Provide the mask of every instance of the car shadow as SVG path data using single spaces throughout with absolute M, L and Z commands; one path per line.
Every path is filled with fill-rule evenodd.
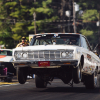
M 55 88 L 51 87 L 49 88 L 47 88 L 40 91 L 41 92 L 62 92 L 75 93 L 100 93 L 100 88 L 91 89 L 87 89 L 84 87 L 53 87 Z
M 59 79 L 55 79 L 54 83 L 53 81 L 51 85 L 49 85 L 48 83 L 47 88 L 36 88 L 35 86 L 32 88 L 35 88 L 30 91 L 35 92 L 51 92 L 60 93 L 58 92 L 65 93 L 100 93 L 100 86 L 95 87 L 97 88 L 91 89 L 86 89 L 85 85 L 81 82 L 82 83 L 77 84 L 73 84 L 73 87 L 69 86 L 71 85 L 65 84 L 60 80 Z M 32 85 L 34 81 L 33 79 L 32 83 Z

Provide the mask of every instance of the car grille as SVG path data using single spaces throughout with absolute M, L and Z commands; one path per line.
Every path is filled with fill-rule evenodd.
M 56 50 L 52 51 L 53 50 L 49 51 L 32 51 L 28 52 L 28 58 L 32 59 L 33 57 L 35 61 L 36 59 L 39 60 L 46 60 L 44 61 L 49 60 L 53 60 L 66 59 L 62 57 L 61 54 L 63 51 L 54 51 Z M 67 57 L 67 59 L 72 59 L 69 57 Z
M 18 60 L 26 60 L 39 61 L 58 61 L 64 59 L 62 60 L 66 60 L 66 57 L 68 59 L 72 59 L 73 57 L 73 56 L 69 56 L 63 57 L 61 56 L 62 52 L 69 52 L 70 53 L 71 51 L 72 55 L 73 55 L 73 50 L 39 50 L 41 51 L 37 50 L 39 51 L 26 51 L 20 52 L 22 51 L 16 51 L 15 54 L 15 59 Z M 27 58 L 21 57 L 17 58 L 16 54 L 18 54 L 18 53 L 22 55 L 25 53 L 29 54 L 28 55 Z
M 41 59 L 56 59 L 61 58 L 60 51 L 35 51 L 33 52 L 28 52 L 28 58 Z

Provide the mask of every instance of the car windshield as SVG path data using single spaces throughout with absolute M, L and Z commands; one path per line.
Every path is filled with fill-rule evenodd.
M 0 55 L 12 56 L 12 51 L 2 50 L 0 50 Z
M 52 35 L 49 35 L 37 36 L 33 44 L 34 45 L 55 45 L 53 44 L 60 45 L 74 45 L 79 46 L 79 42 L 80 44 L 79 39 L 79 35 L 73 35 L 67 34 L 69 35 L 65 34 L 66 35 L 62 34 L 64 35 L 60 34 L 57 36 L 56 37 L 53 33 Z

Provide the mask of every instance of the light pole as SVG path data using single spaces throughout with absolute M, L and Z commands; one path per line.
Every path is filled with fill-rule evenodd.
M 65 14 L 68 18 L 68 31 L 70 34 L 70 18 L 71 12 L 72 11 L 68 10 L 64 12 L 66 13 Z
M 75 14 L 76 16 L 75 9 L 75 5 L 74 0 L 73 1 L 73 24 L 74 28 L 73 26 L 74 29 L 74 33 L 76 33 L 76 18 Z
M 65 14 L 64 13 L 65 9 L 65 5 L 66 1 L 64 0 L 62 0 L 62 21 L 63 19 L 62 28 L 62 32 L 65 33 L 65 28 L 64 24 Z
M 74 33 L 76 33 L 76 12 L 79 11 L 79 5 L 75 2 L 74 1 L 74 0 L 73 1 L 73 23 L 74 29 Z
M 99 12 L 99 44 L 100 42 L 100 10 Z
M 99 13 L 99 21 L 96 22 L 96 24 L 99 28 L 98 29 L 99 41 L 100 44 L 100 11 Z
M 34 11 L 33 15 L 34 23 L 34 32 L 36 35 L 36 13 Z M 37 0 L 34 0 L 34 4 L 36 1 Z
M 99 21 L 96 22 L 96 25 L 99 27 L 98 30 L 99 41 L 98 39 L 99 42 L 97 46 L 97 50 L 99 55 L 100 55 L 100 49 L 99 51 L 100 41 L 100 10 L 99 12 Z
M 36 35 L 36 13 L 34 11 L 33 15 L 34 23 L 34 32 Z

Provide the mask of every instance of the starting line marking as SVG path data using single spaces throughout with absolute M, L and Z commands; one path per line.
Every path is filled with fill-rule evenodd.
M 6 86 L 19 85 L 21 84 L 18 82 L 10 82 L 12 83 L 8 82 L 0 82 L 0 87 Z M 29 83 L 30 82 L 26 82 L 25 84 Z
M 20 82 L 0 82 L 0 85 L 9 85 L 14 84 L 18 84 Z

